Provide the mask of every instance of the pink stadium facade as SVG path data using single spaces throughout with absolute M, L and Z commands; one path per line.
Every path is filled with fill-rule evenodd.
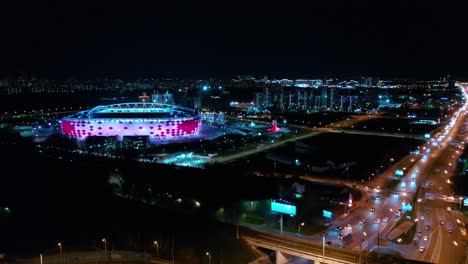
M 95 136 L 116 137 L 122 140 L 124 136 L 148 136 L 152 138 L 156 138 L 168 140 L 175 139 L 197 135 L 200 130 L 202 121 L 200 115 L 196 110 L 174 105 L 151 103 L 125 103 L 118 104 L 99 106 L 89 110 L 76 113 L 61 120 L 61 131 L 65 135 L 82 139 Z

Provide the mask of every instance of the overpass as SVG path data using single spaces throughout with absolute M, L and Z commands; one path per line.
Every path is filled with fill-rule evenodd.
M 242 234 L 242 238 L 248 243 L 253 246 L 276 251 L 276 264 L 283 264 L 288 262 L 286 255 L 291 255 L 311 260 L 316 263 L 335 264 L 354 264 L 359 263 L 359 253 L 350 250 L 333 247 L 325 246 L 321 244 L 301 239 L 286 236 L 282 236 L 274 234 L 257 232 L 259 231 L 245 230 Z
M 313 182 L 330 184 L 339 185 L 345 185 L 349 187 L 355 188 L 357 184 L 358 185 L 362 185 L 364 183 L 363 182 L 352 180 L 343 179 L 335 178 L 323 177 L 307 175 L 298 175 L 288 174 L 278 173 L 274 173 L 272 174 L 276 177 L 281 177 L 290 178 L 296 176 L 303 180 Z M 260 171 L 255 173 L 260 174 Z
M 423 135 L 419 135 L 402 133 L 394 133 L 386 132 L 370 131 L 360 130 L 348 129 L 326 128 L 318 128 L 315 130 L 333 133 L 355 134 L 361 135 L 376 136 L 390 137 L 399 138 L 407 138 L 423 140 L 427 140 Z
M 244 151 L 235 153 L 227 156 L 223 156 L 217 157 L 213 160 L 216 162 L 221 163 L 227 163 L 234 160 L 261 152 L 267 150 L 281 146 L 289 142 L 293 142 L 298 140 L 302 140 L 311 137 L 318 135 L 322 133 L 321 131 L 312 131 L 308 133 L 303 135 L 292 137 L 285 140 L 262 146 L 257 148 L 251 149 Z

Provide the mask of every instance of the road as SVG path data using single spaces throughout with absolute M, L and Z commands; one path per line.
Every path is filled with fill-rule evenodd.
M 368 251 L 378 251 L 377 238 L 386 239 L 386 235 L 391 231 L 400 218 L 396 214 L 404 202 L 412 204 L 414 200 L 424 201 L 425 190 L 417 192 L 419 185 L 428 184 L 428 190 L 437 194 L 449 196 L 453 195 L 453 187 L 447 181 L 456 166 L 457 155 L 463 153 L 462 149 L 455 149 L 457 144 L 464 145 L 466 135 L 460 133 L 464 127 L 467 119 L 465 115 L 468 104 L 465 100 L 463 107 L 453 114 L 451 121 L 442 131 L 414 152 L 391 166 L 372 181 L 361 189 L 367 193 L 357 207 L 345 219 L 332 222 L 332 226 L 325 232 L 329 234 L 327 239 L 334 244 L 358 251 L 362 249 Z M 389 241 L 386 247 L 401 252 L 404 258 L 413 259 L 437 263 L 458 263 L 464 249 L 460 235 L 457 230 L 458 224 L 457 219 L 461 220 L 455 212 L 447 212 L 447 202 L 438 200 L 414 204 L 414 209 L 417 219 L 407 219 L 417 224 L 417 231 L 421 231 L 421 236 L 416 235 L 417 245 L 405 245 L 395 242 Z M 353 235 L 343 241 L 338 239 L 338 232 L 334 227 L 351 225 L 353 229 Z M 395 169 L 401 169 L 404 173 L 401 183 L 393 190 L 385 187 L 394 179 Z M 316 241 L 320 241 L 321 237 L 315 237 Z M 383 221 L 384 217 L 388 217 L 388 221 Z M 374 223 L 378 218 L 380 223 Z M 453 229 L 452 234 L 447 231 Z M 373 213 L 370 208 L 376 209 Z M 444 224 L 439 224 L 442 219 Z M 424 228 L 429 224 L 429 229 Z M 427 241 L 423 237 L 427 235 Z M 413 196 L 417 193 L 417 198 Z
M 252 245 L 285 253 L 306 258 L 315 258 L 333 261 L 334 260 L 342 260 L 336 263 L 358 263 L 359 255 L 351 251 L 333 247 L 325 247 L 325 255 L 323 249 L 323 244 L 295 238 L 269 233 L 259 232 L 247 229 L 243 229 L 241 237 Z
M 227 163 L 234 160 L 245 157 L 281 146 L 289 142 L 306 139 L 320 134 L 327 131 L 326 129 L 323 131 L 311 128 L 306 128 L 306 133 L 302 135 L 293 137 L 275 142 L 270 144 L 265 144 L 256 148 L 234 153 L 229 155 L 223 156 L 219 156 L 214 159 L 214 162 L 223 163 Z M 375 118 L 379 117 L 381 114 L 374 114 L 372 115 L 365 115 L 353 116 L 345 120 L 338 122 L 330 124 L 329 129 L 338 128 L 349 127 L 361 122 Z M 260 121 L 255 120 L 256 123 Z
M 423 135 L 419 135 L 400 133 L 391 133 L 387 132 L 371 131 L 360 130 L 348 129 L 324 128 L 319 128 L 316 130 L 323 131 L 334 133 L 355 134 L 361 135 L 376 136 L 390 137 L 401 138 L 406 138 L 419 139 L 423 140 L 425 139 Z

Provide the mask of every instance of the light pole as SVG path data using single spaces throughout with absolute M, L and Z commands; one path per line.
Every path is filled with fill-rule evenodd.
M 363 263 L 362 262 L 362 246 L 363 240 L 364 240 L 362 236 L 361 237 L 360 245 L 359 258 L 359 264 Z M 368 235 L 366 234 L 368 233 L 364 232 L 361 234 L 365 237 Z
M 339 204 L 344 206 L 344 214 L 348 213 L 347 212 L 347 204 L 343 202 L 340 202 Z
M 60 256 L 59 254 L 60 258 L 60 262 L 63 262 L 62 251 L 62 244 L 60 241 L 57 245 L 59 248 L 59 252 Z
M 283 234 L 283 213 L 280 213 L 280 233 L 282 237 Z
M 153 244 L 154 244 L 156 248 L 157 258 L 159 259 L 160 258 L 159 253 L 159 246 L 158 241 L 154 241 Z
M 298 227 L 298 236 L 300 236 L 301 229 L 302 225 L 303 227 L 305 223 L 303 222 L 299 224 Z
M 104 247 L 106 258 L 107 256 L 107 241 L 104 237 L 101 241 L 104 243 Z
M 380 226 L 380 223 L 378 223 L 377 228 L 378 226 L 377 235 L 378 233 L 377 242 L 378 249 L 377 254 L 377 259 L 379 259 L 380 249 L 380 237 L 379 233 L 380 234 L 379 230 Z
M 322 260 L 324 263 L 325 251 L 325 239 L 327 235 L 326 233 L 322 233 Z
M 208 256 L 208 264 L 211 264 L 211 254 L 208 252 L 204 253 Z

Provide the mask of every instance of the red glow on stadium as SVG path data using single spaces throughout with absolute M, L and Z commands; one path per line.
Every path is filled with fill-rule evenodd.
M 149 136 L 154 138 L 169 139 L 177 139 L 198 134 L 201 127 L 201 118 L 196 110 L 174 105 L 151 103 L 126 103 L 102 106 L 98 106 L 89 110 L 76 113 L 61 120 L 61 129 L 63 134 L 69 136 L 83 139 L 90 136 L 96 136 L 117 137 L 121 139 L 125 136 Z

